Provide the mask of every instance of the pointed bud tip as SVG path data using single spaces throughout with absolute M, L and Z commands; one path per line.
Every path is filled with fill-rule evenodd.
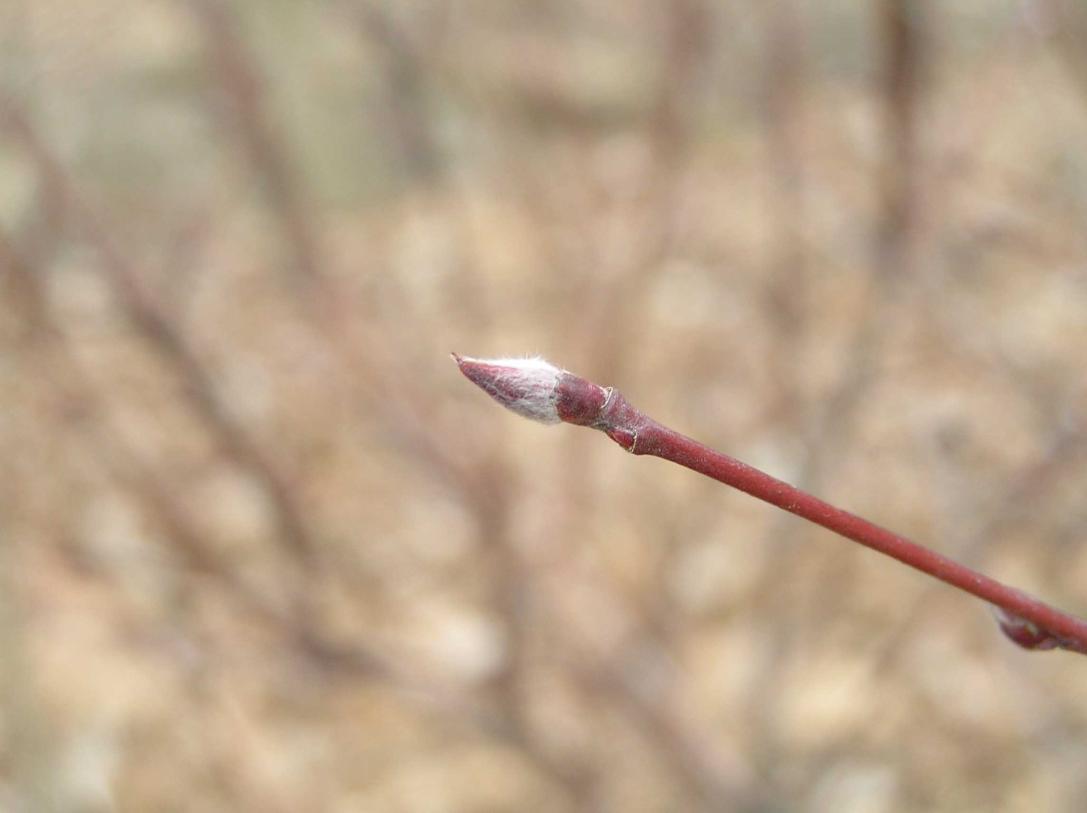
M 463 374 L 503 406 L 525 417 L 544 423 L 558 423 L 560 419 L 556 404 L 556 390 L 563 371 L 540 358 L 515 358 L 481 359 L 466 357 L 453 353 L 452 356 Z

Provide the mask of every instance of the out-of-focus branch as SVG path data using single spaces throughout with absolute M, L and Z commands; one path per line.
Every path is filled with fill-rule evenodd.
M 97 456 L 120 487 L 136 495 L 160 526 L 173 551 L 188 570 L 219 585 L 227 601 L 280 636 L 290 651 L 330 677 L 376 681 L 403 696 L 419 709 L 432 711 L 518 749 L 540 772 L 577 797 L 579 777 L 573 767 L 556 758 L 531 737 L 523 725 L 511 723 L 506 710 L 496 714 L 471 695 L 421 675 L 361 640 L 334 641 L 314 625 L 314 619 L 287 614 L 245 582 L 195 527 L 169 485 L 114 424 L 109 399 L 79 359 L 70 339 L 51 314 L 39 275 L 22 257 L 9 234 L 0 228 L 0 278 L 9 277 L 43 362 L 36 368 L 48 377 L 49 385 L 80 406 L 81 421 Z
M 804 217 L 801 111 L 804 86 L 804 45 L 802 28 L 793 0 L 779 0 L 763 5 L 767 65 L 762 90 L 762 101 L 769 181 L 769 211 L 771 219 L 770 272 L 766 293 L 769 317 L 773 326 L 775 382 L 778 389 L 770 411 L 775 414 L 787 414 L 801 409 L 799 385 L 800 359 L 797 348 L 802 347 L 806 316 L 806 251 L 803 232 Z
M 885 151 L 880 170 L 880 187 L 883 211 L 879 232 L 875 272 L 893 278 L 900 277 L 910 272 L 916 219 L 918 211 L 918 111 L 920 99 L 923 40 L 923 8 L 919 0 L 884 0 L 881 9 L 881 38 L 885 56 L 883 78 L 884 111 L 882 135 Z
M 639 678 L 634 671 L 644 665 L 636 662 L 643 658 L 622 659 L 632 650 L 613 654 L 603 661 L 580 658 L 569 666 L 572 674 L 588 693 L 612 705 L 633 723 L 700 805 L 711 810 L 756 809 L 762 794 L 754 787 L 746 768 L 731 755 L 717 747 L 709 730 L 686 717 L 669 694 Z
M 351 395 L 381 419 L 388 436 L 403 444 L 408 455 L 420 463 L 420 469 L 460 494 L 475 519 L 481 544 L 492 559 L 495 609 L 507 626 L 508 663 L 494 683 L 505 730 L 544 772 L 566 789 L 582 807 L 589 808 L 593 782 L 586 767 L 557 758 L 540 745 L 530 728 L 522 693 L 526 627 L 525 606 L 531 593 L 525 565 L 512 543 L 507 517 L 508 497 L 500 484 L 507 482 L 509 474 L 501 474 L 499 449 L 485 445 L 469 460 L 457 452 L 458 438 L 442 435 L 426 412 L 432 399 L 420 397 L 417 384 L 406 379 L 389 343 L 387 332 L 376 328 L 360 317 L 360 304 L 346 295 L 334 274 L 315 260 L 298 288 L 309 321 L 342 366 Z M 216 70 L 232 105 L 238 112 L 237 126 L 227 134 L 237 137 L 254 173 L 272 181 L 265 184 L 272 206 L 280 213 L 297 256 L 320 257 L 319 234 L 312 228 L 300 229 L 295 215 L 301 198 L 300 183 L 284 183 L 290 162 L 265 113 L 259 71 L 241 39 L 229 9 L 211 0 L 191 0 L 207 31 Z M 372 10 L 362 16 L 362 24 L 384 46 L 393 94 L 405 84 L 421 96 L 421 80 L 406 42 L 379 12 Z M 439 155 L 423 129 L 408 147 L 414 161 L 438 163 Z M 423 126 L 419 108 L 397 110 L 398 127 L 414 130 Z M 420 97 L 404 103 L 421 104 Z
M 625 363 L 635 355 L 630 353 L 631 327 L 640 308 L 644 307 L 645 292 L 653 289 L 649 282 L 675 247 L 681 211 L 681 184 L 694 112 L 698 78 L 705 59 L 712 51 L 711 13 L 704 0 L 668 0 L 657 4 L 656 12 L 663 16 L 664 35 L 659 53 L 660 66 L 654 103 L 645 127 L 651 157 L 643 180 L 643 192 L 628 215 L 634 223 L 623 239 L 638 239 L 630 261 L 608 269 L 607 262 L 584 277 L 591 282 L 576 323 L 589 339 L 573 343 L 574 347 L 594 347 L 594 353 L 584 361 L 591 373 L 621 376 Z
M 1041 21 L 1043 33 L 1050 39 L 1055 53 L 1064 64 L 1073 83 L 1077 86 L 1082 100 L 1087 102 L 1087 7 L 1079 0 L 1031 0 L 1030 5 L 1035 17 Z
M 227 101 L 232 108 L 232 123 L 241 136 L 244 146 L 243 153 L 249 160 L 255 174 L 263 184 L 267 202 L 281 221 L 296 270 L 301 277 L 311 279 L 325 273 L 325 266 L 315 228 L 311 220 L 301 187 L 278 133 L 269 121 L 264 83 L 247 53 L 234 15 L 224 0 L 186 0 L 204 27 L 216 76 L 225 88 Z
M 66 402 L 79 403 L 79 415 L 99 459 L 113 478 L 126 489 L 139 496 L 143 505 L 151 509 L 183 564 L 192 571 L 223 583 L 230 596 L 262 618 L 281 620 L 272 604 L 252 591 L 206 542 L 202 533 L 195 529 L 172 491 L 154 468 L 148 465 L 113 420 L 113 411 L 106 396 L 75 352 L 70 339 L 53 316 L 38 271 L 25 261 L 8 233 L 0 228 L 0 270 L 10 277 L 21 307 L 20 311 L 32 334 L 36 352 L 42 357 L 37 369 Z
M 185 337 L 173 324 L 145 286 L 138 273 L 92 210 L 78 195 L 67 175 L 26 116 L 13 100 L 0 98 L 0 131 L 24 149 L 43 185 L 54 191 L 57 200 L 62 202 L 70 222 L 97 252 L 103 273 L 129 321 L 148 341 L 149 346 L 173 369 L 185 386 L 183 390 L 191 405 L 226 453 L 258 483 L 268 496 L 274 511 L 283 544 L 294 560 L 308 570 L 315 566 L 316 545 L 304 521 L 288 479 L 245 428 L 233 417 L 217 392 L 211 376 Z
M 71 348 L 68 338 L 50 315 L 39 275 L 24 262 L 9 235 L 0 230 L 0 267 L 13 279 L 35 331 L 46 347 L 49 361 L 41 368 L 52 372 L 52 383 L 79 400 L 89 423 L 94 425 L 93 441 L 116 480 L 141 498 L 158 520 L 181 559 L 193 571 L 213 578 L 224 586 L 224 594 L 254 616 L 280 630 L 299 651 L 325 668 L 376 678 L 412 693 L 438 699 L 445 693 L 417 680 L 364 644 L 331 642 L 312 625 L 313 618 L 282 613 L 275 605 L 249 588 L 203 539 L 158 473 L 143 461 L 122 432 L 109 428 L 111 411 L 106 400 Z M 87 237 L 103 254 L 107 273 L 130 317 L 184 376 L 206 422 L 236 459 L 267 485 L 270 464 L 250 456 L 258 447 L 239 427 L 225 421 L 225 412 L 218 404 L 207 375 L 187 347 L 182 336 L 164 318 L 139 283 L 126 261 L 112 246 L 107 235 L 80 204 L 59 165 L 55 163 L 23 116 L 10 104 L 3 105 L 1 123 L 27 147 L 42 178 L 64 203 L 74 225 L 88 231 Z M 277 504 L 278 490 L 272 491 L 273 506 L 293 517 L 284 536 L 301 519 L 289 490 L 283 486 L 288 505 Z M 464 703 L 440 701 L 441 705 L 456 709 Z
M 227 128 L 227 135 L 237 140 L 255 176 L 263 178 L 270 204 L 281 216 L 292 251 L 303 271 L 301 290 L 312 326 L 327 338 L 330 350 L 349 369 L 346 379 L 358 394 L 377 393 L 373 404 L 391 432 L 423 463 L 425 468 L 456 488 L 473 481 L 471 473 L 443 440 L 426 427 L 429 423 L 421 405 L 426 403 L 401 376 L 385 335 L 361 320 L 359 310 L 362 304 L 349 297 L 329 272 L 319 233 L 306 213 L 302 183 L 293 173 L 286 148 L 274 130 L 266 111 L 265 92 L 256 63 L 245 46 L 229 4 L 216 0 L 186 0 L 206 29 L 216 74 L 230 105 L 237 111 L 236 127 Z
M 842 378 L 825 402 L 822 419 L 818 422 L 800 481 L 808 489 L 820 487 L 828 451 L 847 447 L 856 409 L 877 373 L 878 354 L 886 327 L 885 306 L 893 294 L 911 284 L 918 201 L 919 167 L 918 144 L 918 109 L 921 99 L 921 65 L 925 34 L 921 4 L 915 0 L 882 0 L 878 43 L 884 56 L 881 87 L 883 106 L 882 156 L 877 177 L 881 206 L 875 231 L 872 259 L 873 292 L 846 356 Z
M 414 454 L 461 491 L 477 520 L 483 545 L 494 557 L 496 602 L 510 629 L 509 667 L 500 674 L 496 686 L 506 727 L 521 744 L 551 765 L 551 773 L 584 804 L 592 804 L 592 771 L 546 755 L 529 731 L 529 721 L 524 719 L 523 660 L 527 643 L 523 626 L 530 601 L 531 580 L 519 553 L 512 548 L 505 516 L 506 497 L 496 491 L 495 457 L 484 454 L 478 460 L 479 465 L 466 465 L 446 446 L 436 441 L 418 410 L 420 400 L 409 396 L 406 383 L 394 374 L 380 336 L 372 337 L 339 293 L 334 277 L 319 274 L 306 281 L 315 326 L 327 335 L 360 386 L 383 393 L 383 406 L 400 405 L 384 416 L 388 425 L 409 443 Z M 654 129 L 660 163 L 653 171 L 670 178 L 679 155 L 687 112 L 679 97 L 687 98 L 684 86 L 697 63 L 698 50 L 690 47 L 692 40 L 701 36 L 702 18 L 693 11 L 702 7 L 698 2 L 685 3 L 672 19 L 676 27 L 669 46 L 668 70 Z M 674 755 L 677 772 L 704 798 L 720 798 L 730 783 L 715 776 L 713 760 L 706 756 L 706 739 L 690 732 L 690 727 L 650 698 L 632 699 L 626 689 L 613 696 L 636 720 L 643 720 L 643 728 L 662 752 Z M 652 219 L 659 228 L 660 239 L 649 240 L 645 260 L 638 265 L 644 274 L 652 271 L 670 243 L 672 195 L 656 195 L 662 217 Z M 363 19 L 372 37 L 383 38 L 396 78 L 412 55 L 398 47 L 404 44 L 395 37 L 389 38 L 390 29 L 372 15 Z M 246 136 L 243 147 L 250 152 L 250 162 L 259 173 L 266 158 L 255 139 Z M 599 669 L 582 678 L 598 686 L 612 683 Z M 245 83 L 227 81 L 227 91 L 237 95 L 245 90 Z M 256 75 L 252 65 L 232 68 L 242 75 Z M 241 48 L 231 47 L 231 58 L 248 59 Z M 601 298 L 602 308 L 615 300 Z M 239 99 L 234 106 L 244 108 L 244 100 Z
M 383 105 L 388 114 L 392 140 L 401 155 L 408 179 L 429 183 L 440 179 L 444 167 L 440 149 L 427 107 L 427 78 L 422 54 L 386 8 L 370 0 L 352 0 L 350 7 L 367 41 L 374 44 L 379 50 L 384 70 Z

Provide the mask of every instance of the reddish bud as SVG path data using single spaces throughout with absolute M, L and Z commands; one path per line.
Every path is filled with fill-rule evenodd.
M 1040 628 L 1035 624 L 1002 608 L 994 607 L 994 614 L 1003 633 L 1011 640 L 1022 648 L 1033 650 L 1049 650 L 1064 646 L 1062 640 L 1048 631 Z
M 477 359 L 451 354 L 463 374 L 503 406 L 525 417 L 544 423 L 556 423 L 562 420 L 556 405 L 558 382 L 565 372 L 540 358 L 512 359 Z

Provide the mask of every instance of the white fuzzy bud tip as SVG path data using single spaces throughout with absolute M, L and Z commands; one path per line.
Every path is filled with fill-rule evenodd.
M 452 354 L 463 374 L 504 406 L 522 416 L 544 423 L 557 423 L 561 420 L 556 406 L 557 386 L 563 371 L 541 358 L 522 358 L 476 359 Z

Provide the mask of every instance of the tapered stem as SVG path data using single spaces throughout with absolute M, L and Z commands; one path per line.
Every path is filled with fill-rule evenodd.
M 605 388 L 541 362 L 548 369 L 537 374 L 531 366 L 516 368 L 517 377 L 510 378 L 505 359 L 489 362 L 453 356 L 464 374 L 503 404 L 527 415 L 522 402 L 527 398 L 544 414 L 529 416 L 550 422 L 558 420 L 599 429 L 631 454 L 656 456 L 679 464 L 742 491 L 886 555 L 996 606 L 1000 610 L 1000 628 L 1015 642 L 1028 649 L 1060 648 L 1087 654 L 1087 621 L 1063 612 L 1027 594 L 771 476 L 732 457 L 709 448 L 653 420 L 631 405 L 616 389 Z
M 886 555 L 986 601 L 1049 633 L 1046 643 L 1087 654 L 1087 622 L 1062 612 L 1033 597 L 854 514 L 841 509 L 729 456 L 710 449 L 689 438 L 656 423 L 649 423 L 639 432 L 636 447 L 630 450 L 633 454 L 646 454 L 672 461 L 740 490 Z M 1031 648 L 1038 648 L 1044 642 L 1038 639 Z

